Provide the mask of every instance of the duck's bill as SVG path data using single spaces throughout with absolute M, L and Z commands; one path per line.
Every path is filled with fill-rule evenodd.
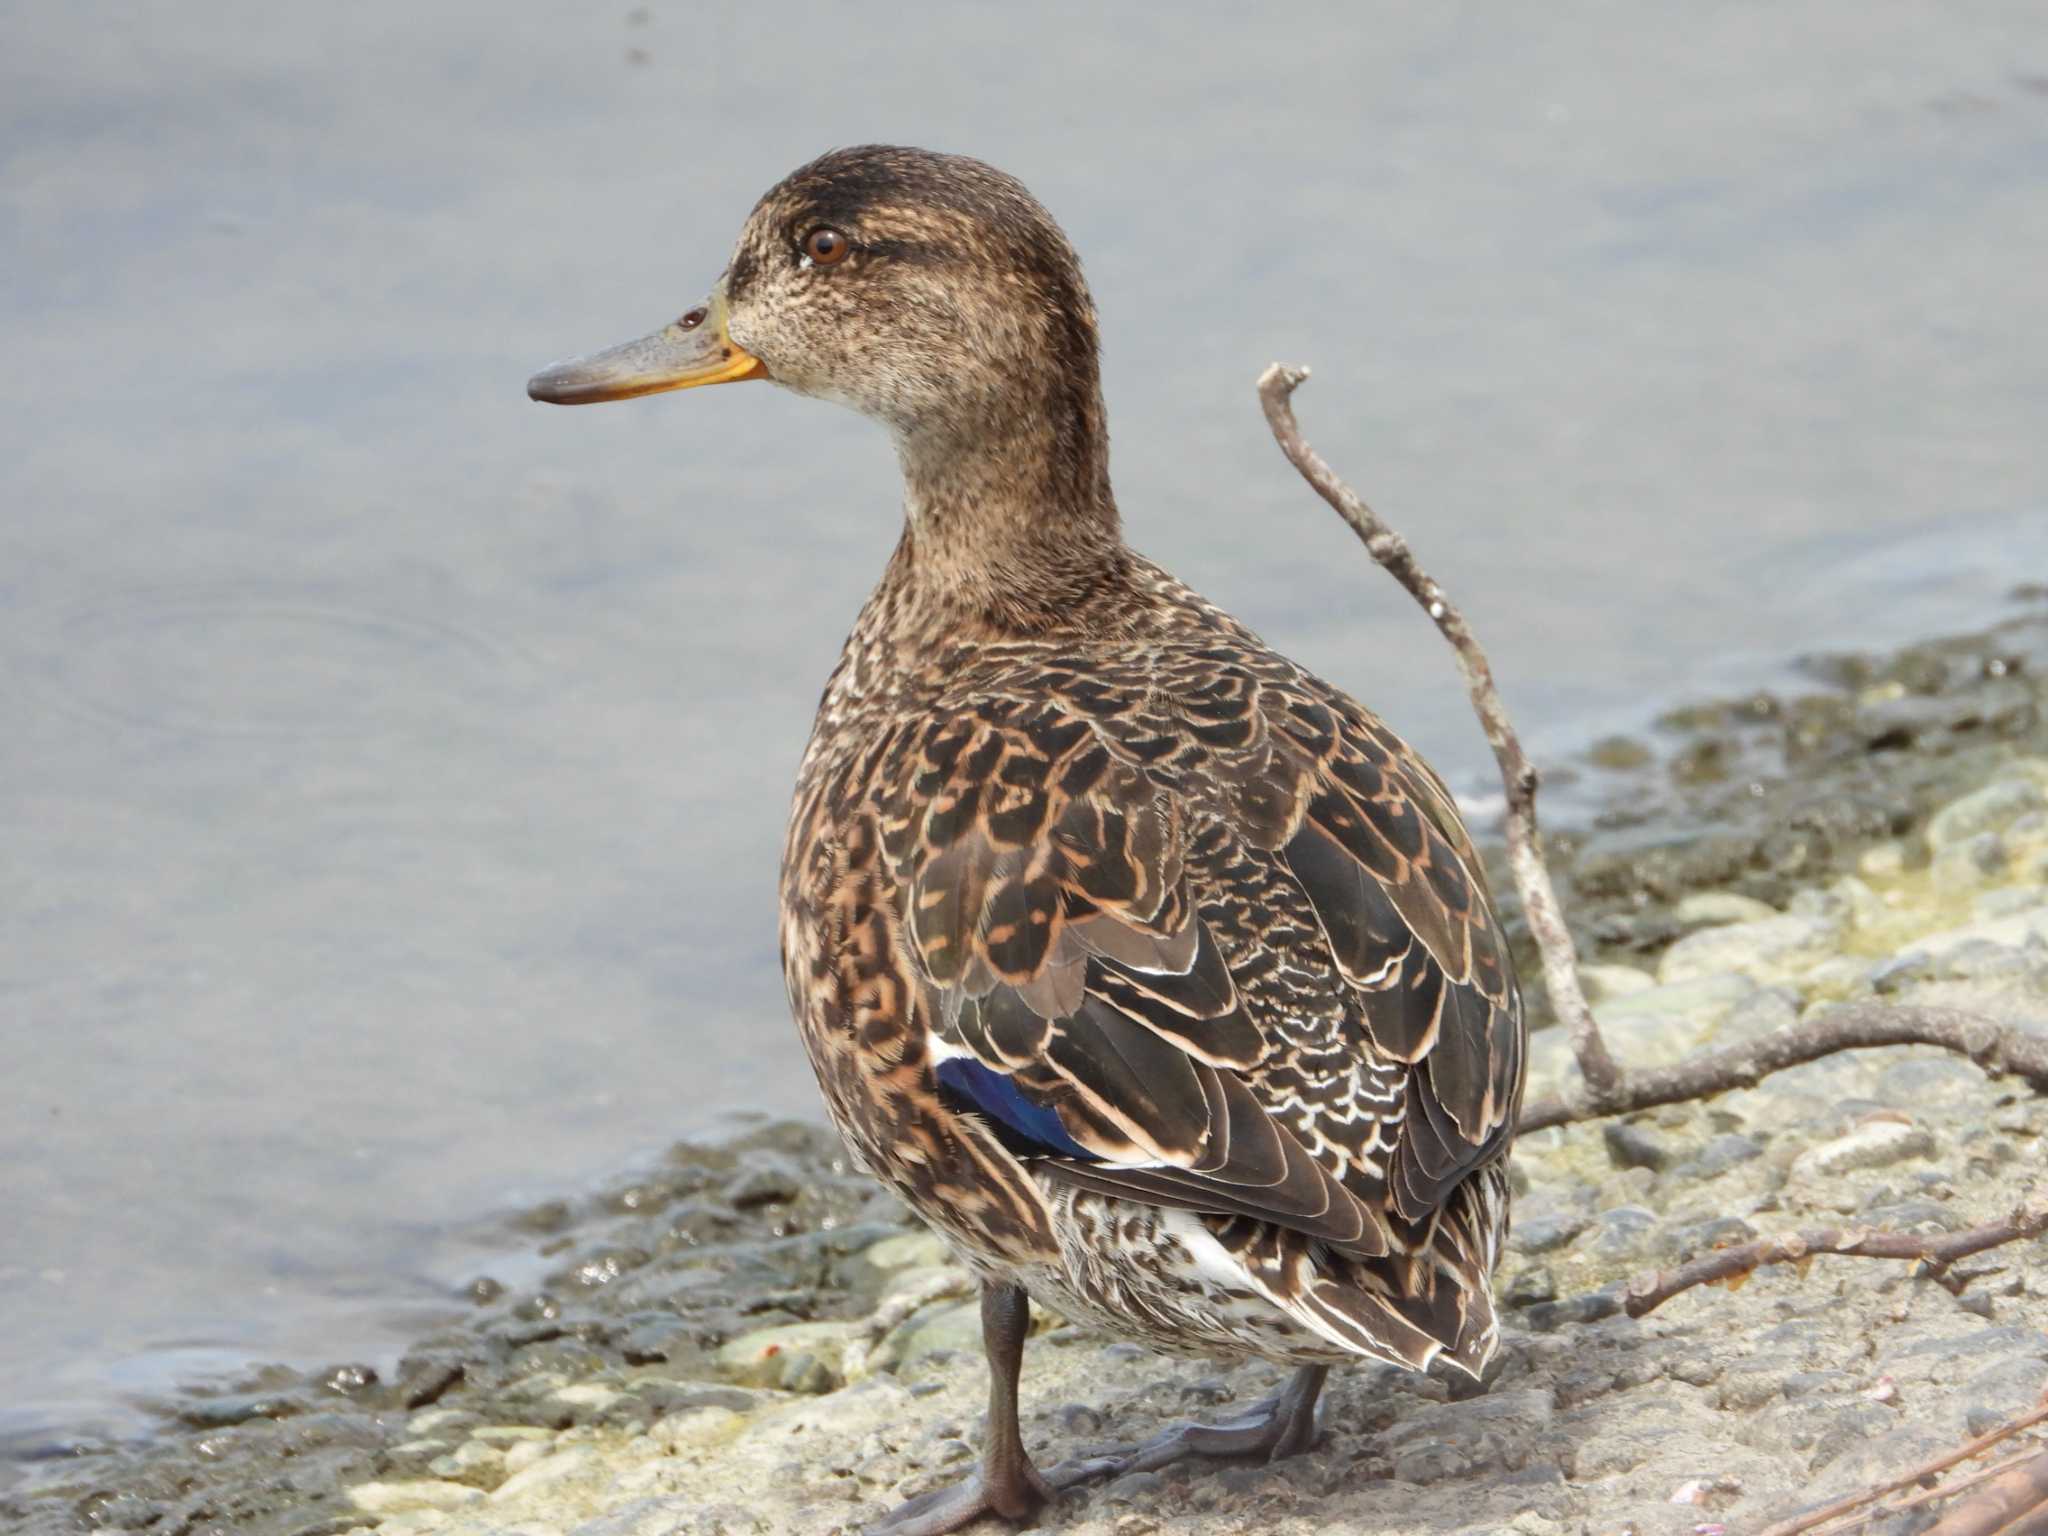
M 659 392 L 766 377 L 765 365 L 731 340 L 726 330 L 723 302 L 716 301 L 649 336 L 553 366 L 529 379 L 528 394 L 536 401 L 567 405 L 628 399 Z

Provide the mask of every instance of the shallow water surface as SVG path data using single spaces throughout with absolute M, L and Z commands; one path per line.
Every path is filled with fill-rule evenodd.
M 2033 4 L 1631 11 L 1599 6 L 1129 9 L 948 7 L 886 29 L 859 7 L 855 6 L 8 6 L 0 62 L 0 690 L 0 1291 L 0 1437 L 127 1420 L 128 1403 L 255 1356 L 376 1358 L 480 1262 L 453 1222 L 594 1175 L 736 1106 L 810 1114 L 814 1091 L 783 1012 L 772 907 L 787 786 L 836 645 L 895 536 L 894 464 L 867 423 L 768 388 L 711 390 L 582 412 L 529 405 L 522 382 L 541 363 L 650 330 L 702 296 L 756 193 L 829 144 L 892 139 L 976 153 L 1023 176 L 1085 254 L 1104 320 L 1117 482 L 1132 540 L 1391 717 L 1461 782 L 1481 783 L 1483 750 L 1430 630 L 1279 460 L 1250 389 L 1275 356 L 1316 366 L 1297 403 L 1310 438 L 1410 535 L 1476 621 L 1532 741 L 1553 754 L 1694 692 L 1770 681 L 1788 656 L 1984 622 L 2017 579 L 2048 573 L 2048 40 Z

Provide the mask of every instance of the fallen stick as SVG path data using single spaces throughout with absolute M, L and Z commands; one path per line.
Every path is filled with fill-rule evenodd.
M 1911 1487 L 1975 1457 L 2031 1427 L 2048 1420 L 2048 1401 L 1954 1449 L 1932 1458 L 1876 1487 L 1832 1501 L 1827 1505 L 1769 1526 L 1755 1536 L 1798 1536 L 1853 1512 L 1890 1494 Z
M 1744 1044 L 1699 1055 L 1669 1067 L 1631 1070 L 1610 1090 L 1545 1098 L 1525 1107 L 1519 1123 L 1521 1133 L 1694 1099 L 1752 1086 L 1769 1074 L 1848 1049 L 1915 1044 L 1936 1046 L 1967 1057 L 1989 1074 L 2016 1074 L 2037 1091 L 2048 1091 L 2048 1036 L 2005 1025 L 1959 1009 L 1918 1005 L 1857 1004 L 1840 1007 Z
M 1668 1271 L 1651 1272 L 1629 1283 L 1623 1308 L 1630 1317 L 1641 1318 L 1682 1292 L 1704 1285 L 1739 1283 L 1758 1268 L 1779 1263 L 1803 1264 L 1819 1253 L 1910 1261 L 1924 1265 L 1929 1278 L 1944 1281 L 1948 1269 L 1958 1261 L 2003 1244 L 2031 1239 L 2048 1232 L 2048 1200 L 2018 1208 L 2003 1219 L 1953 1233 L 1930 1236 L 1855 1228 L 1829 1229 L 1789 1233 L 1710 1252 Z
M 2039 1512 L 2048 1498 L 2048 1451 L 2043 1451 L 1998 1476 L 1981 1490 L 1944 1514 L 1926 1536 L 1996 1536 L 2004 1531 L 2020 1536 L 2022 1516 Z M 2036 1519 L 2023 1522 L 2026 1531 L 2040 1528 Z
M 1545 988 L 1555 1014 L 1568 1031 L 1582 1081 L 1578 1089 L 1526 1106 L 1517 1129 L 1526 1132 L 1749 1087 L 1774 1072 L 1847 1049 L 1922 1043 L 1962 1053 L 1990 1073 L 2016 1072 L 2038 1091 L 2048 1091 L 2048 1037 L 2005 1026 L 1956 1009 L 1865 1004 L 1843 1007 L 1741 1046 L 1708 1053 L 1668 1068 L 1625 1070 L 1609 1052 L 1578 979 L 1575 951 L 1538 841 L 1535 802 L 1540 777 L 1525 755 L 1494 683 L 1489 661 L 1458 608 L 1420 564 L 1407 542 L 1369 507 L 1304 440 L 1290 400 L 1309 370 L 1275 363 L 1262 373 L 1257 388 L 1269 427 L 1284 454 L 1306 481 L 1350 526 L 1371 557 L 1422 605 L 1454 653 L 1475 713 L 1495 756 L 1506 797 L 1505 830 L 1511 873 L 1541 959 Z
M 1839 1529 L 1845 1532 L 1866 1521 L 1954 1498 L 1986 1482 L 2001 1476 L 2039 1454 L 2043 1448 L 2039 1442 L 2029 1442 L 2025 1449 L 2012 1456 L 1952 1480 L 1870 1509 L 1856 1521 Z M 1829 1536 L 1841 1536 L 1838 1531 Z

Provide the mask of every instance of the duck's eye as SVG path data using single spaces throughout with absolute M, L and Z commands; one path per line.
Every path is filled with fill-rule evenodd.
M 706 306 L 697 306 L 687 311 L 679 318 L 678 325 L 681 330 L 692 330 L 702 324 L 709 314 Z
M 851 251 L 851 242 L 839 231 L 830 227 L 821 227 L 811 231 L 803 240 L 802 250 L 809 263 L 820 266 L 828 266 L 842 262 Z

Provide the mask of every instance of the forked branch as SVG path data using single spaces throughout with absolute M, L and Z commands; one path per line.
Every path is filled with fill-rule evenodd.
M 1582 1086 L 1526 1106 L 1518 1126 L 1524 1132 L 1693 1099 L 1752 1085 L 1771 1073 L 1847 1049 L 1922 1043 L 1958 1052 L 1992 1074 L 2015 1072 L 2038 1091 L 2048 1091 L 2048 1037 L 1948 1008 L 1864 1005 L 1841 1008 L 1743 1045 L 1708 1053 L 1668 1068 L 1625 1070 L 1609 1052 L 1579 983 L 1575 953 L 1538 840 L 1536 812 L 1537 772 L 1527 759 L 1493 681 L 1489 662 L 1462 614 L 1417 560 L 1409 544 L 1357 495 L 1304 440 L 1290 401 L 1309 370 L 1273 363 L 1257 384 L 1263 411 L 1279 447 L 1306 481 L 1349 525 L 1372 557 L 1421 604 L 1454 652 L 1476 715 L 1496 758 L 1506 799 L 1505 833 L 1511 869 L 1528 924 L 1541 956 L 1545 988 L 1555 1014 L 1568 1031 Z
M 1783 1263 L 1804 1264 L 1820 1253 L 1917 1262 L 1926 1277 L 1959 1289 L 1948 1270 L 1963 1259 L 2010 1242 L 2029 1240 L 2048 1232 L 2048 1202 L 2038 1202 L 2018 1208 L 2007 1217 L 1957 1232 L 1928 1236 L 1863 1228 L 1824 1229 L 1783 1234 L 1709 1252 L 1670 1270 L 1643 1275 L 1629 1285 L 1623 1305 L 1629 1317 L 1642 1317 L 1684 1291 L 1703 1285 L 1739 1283 L 1761 1266 Z
M 1410 546 L 1349 488 L 1304 441 L 1290 402 L 1308 370 L 1274 363 L 1263 372 L 1258 387 L 1264 413 L 1278 445 L 1305 480 L 1351 527 L 1371 556 L 1417 600 L 1452 648 L 1504 784 L 1509 864 L 1539 953 L 1550 1004 L 1569 1034 L 1583 1087 L 1527 1106 L 1518 1125 L 1524 1132 L 1751 1087 L 1769 1074 L 1844 1050 L 1906 1044 L 1932 1045 L 1966 1056 L 1990 1074 L 2015 1073 L 2038 1091 L 2048 1091 L 2048 1038 L 1948 1007 L 1865 1005 L 1841 1007 L 1753 1041 L 1662 1068 L 1624 1071 L 1607 1049 L 1578 980 L 1575 953 L 1538 843 L 1535 802 L 1539 776 L 1524 754 L 1492 679 L 1490 665 L 1462 615 L 1417 561 Z M 1833 1254 L 1913 1261 L 1933 1278 L 1958 1290 L 1964 1282 L 1950 1268 L 1971 1255 L 2048 1233 L 2048 1202 L 2034 1202 L 1998 1222 L 1936 1237 L 1848 1228 L 1788 1234 L 1718 1251 L 1633 1283 L 1624 1302 L 1630 1316 L 1641 1317 L 1681 1292 L 1703 1284 L 1738 1284 L 1761 1266 Z M 2048 1451 L 1995 1466 L 1947 1491 L 1980 1485 L 1978 1492 L 1954 1506 L 1935 1529 L 1935 1536 L 2048 1536 Z M 1846 1518 L 1853 1524 L 1906 1506 L 1879 1507 L 1878 1500 L 1931 1478 L 2048 1418 L 2045 1406 L 1891 1481 L 1770 1528 L 1764 1536 L 1791 1536 Z M 1908 1503 L 1943 1496 L 1931 1490 Z
M 1555 1095 L 1526 1105 L 1518 1128 L 1524 1133 L 1602 1115 L 1629 1113 L 1666 1104 L 1704 1099 L 1734 1089 L 1750 1087 L 1770 1074 L 1848 1049 L 1915 1044 L 1935 1046 L 1963 1055 L 1991 1075 L 2016 1074 L 2037 1091 L 2048 1092 L 2048 1037 L 1955 1008 L 1896 1004 L 1856 1004 L 1832 1009 L 1805 1021 L 1736 1046 L 1697 1055 L 1669 1067 L 1629 1069 L 1619 1086 L 1595 1103 Z

